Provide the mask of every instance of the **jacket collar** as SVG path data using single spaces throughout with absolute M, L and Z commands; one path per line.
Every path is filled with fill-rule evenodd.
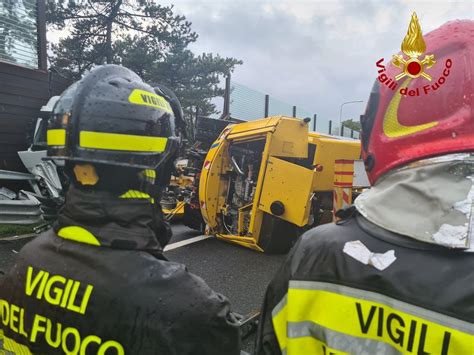
M 382 178 L 370 189 L 361 194 L 355 201 L 355 205 L 359 213 L 372 223 L 386 230 L 424 242 L 440 245 L 451 248 L 472 249 L 474 245 L 473 224 L 474 175 L 474 158 L 468 154 L 456 154 L 426 160 L 414 163 L 388 174 Z
M 169 238 L 168 230 L 162 216 L 161 207 L 152 203 L 150 199 L 141 197 L 121 198 L 110 192 L 100 191 L 83 191 L 71 186 L 66 195 L 66 202 L 58 217 L 58 222 L 54 228 L 58 236 L 76 241 L 119 249 L 131 249 L 147 251 L 153 254 L 161 253 Z M 80 234 L 87 237 L 81 239 Z M 80 227 L 75 229 L 67 227 Z M 91 243 L 86 240 L 95 241 Z

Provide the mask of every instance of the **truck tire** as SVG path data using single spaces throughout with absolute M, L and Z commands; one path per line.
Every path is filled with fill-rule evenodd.
M 297 226 L 272 215 L 264 213 L 262 222 L 262 226 L 259 239 L 258 244 L 264 251 L 267 254 L 283 254 L 288 252 L 296 241 L 299 235 Z

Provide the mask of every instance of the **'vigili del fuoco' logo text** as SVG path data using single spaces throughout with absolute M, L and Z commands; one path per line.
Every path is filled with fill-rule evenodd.
M 444 64 L 444 69 L 441 76 L 434 81 L 431 75 L 427 71 L 437 63 L 433 54 L 425 55 L 424 59 L 420 60 L 419 57 L 425 53 L 426 47 L 416 13 L 413 12 L 407 33 L 401 45 L 401 50 L 407 57 L 403 55 L 393 55 L 391 64 L 402 71 L 394 77 L 390 77 L 385 73 L 386 69 L 385 65 L 383 64 L 384 58 L 382 58 L 376 62 L 379 74 L 378 78 L 379 82 L 391 89 L 396 90 L 398 86 L 398 81 L 404 77 L 408 77 L 399 90 L 401 95 L 409 97 L 426 95 L 441 88 L 448 78 L 453 64 L 452 59 L 447 59 Z M 432 83 L 419 87 L 408 89 L 408 83 L 413 79 L 421 76 Z

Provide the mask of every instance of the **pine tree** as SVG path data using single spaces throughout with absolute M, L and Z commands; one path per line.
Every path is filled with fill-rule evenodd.
M 180 99 L 185 113 L 189 116 L 198 109 L 201 115 L 209 115 L 217 112 L 211 98 L 223 95 L 223 91 L 219 86 L 220 79 L 233 71 L 236 65 L 243 64 L 239 60 L 206 53 L 197 56 L 188 49 L 188 45 L 198 40 L 198 35 L 191 28 L 191 23 L 183 16 L 174 14 L 172 6 L 162 6 L 151 0 L 67 1 L 49 0 L 47 4 L 47 21 L 55 30 L 66 30 L 69 34 L 57 43 L 51 44 L 52 55 L 51 62 L 52 67 L 74 79 L 78 79 L 87 71 L 97 65 L 108 63 L 121 64 L 134 71 L 150 84 L 159 83 L 167 86 L 174 91 Z
M 361 125 L 360 121 L 354 121 L 353 119 L 349 119 L 342 122 L 344 126 L 345 127 L 353 130 L 359 132 L 361 131 Z

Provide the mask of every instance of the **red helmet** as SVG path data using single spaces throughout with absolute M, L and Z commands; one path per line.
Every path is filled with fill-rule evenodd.
M 427 50 L 418 58 L 421 65 L 424 56 L 433 54 L 436 64 L 424 70 L 431 78 L 431 82 L 422 76 L 414 77 L 408 75 L 398 81 L 391 79 L 397 84 L 390 84 L 376 80 L 369 99 L 365 114 L 361 117 L 362 129 L 362 152 L 369 178 L 372 184 L 382 175 L 395 168 L 413 161 L 436 156 L 458 152 L 474 151 L 474 21 L 466 20 L 457 20 L 446 24 L 424 36 Z M 384 73 L 387 78 L 393 78 L 403 71 L 390 62 Z

